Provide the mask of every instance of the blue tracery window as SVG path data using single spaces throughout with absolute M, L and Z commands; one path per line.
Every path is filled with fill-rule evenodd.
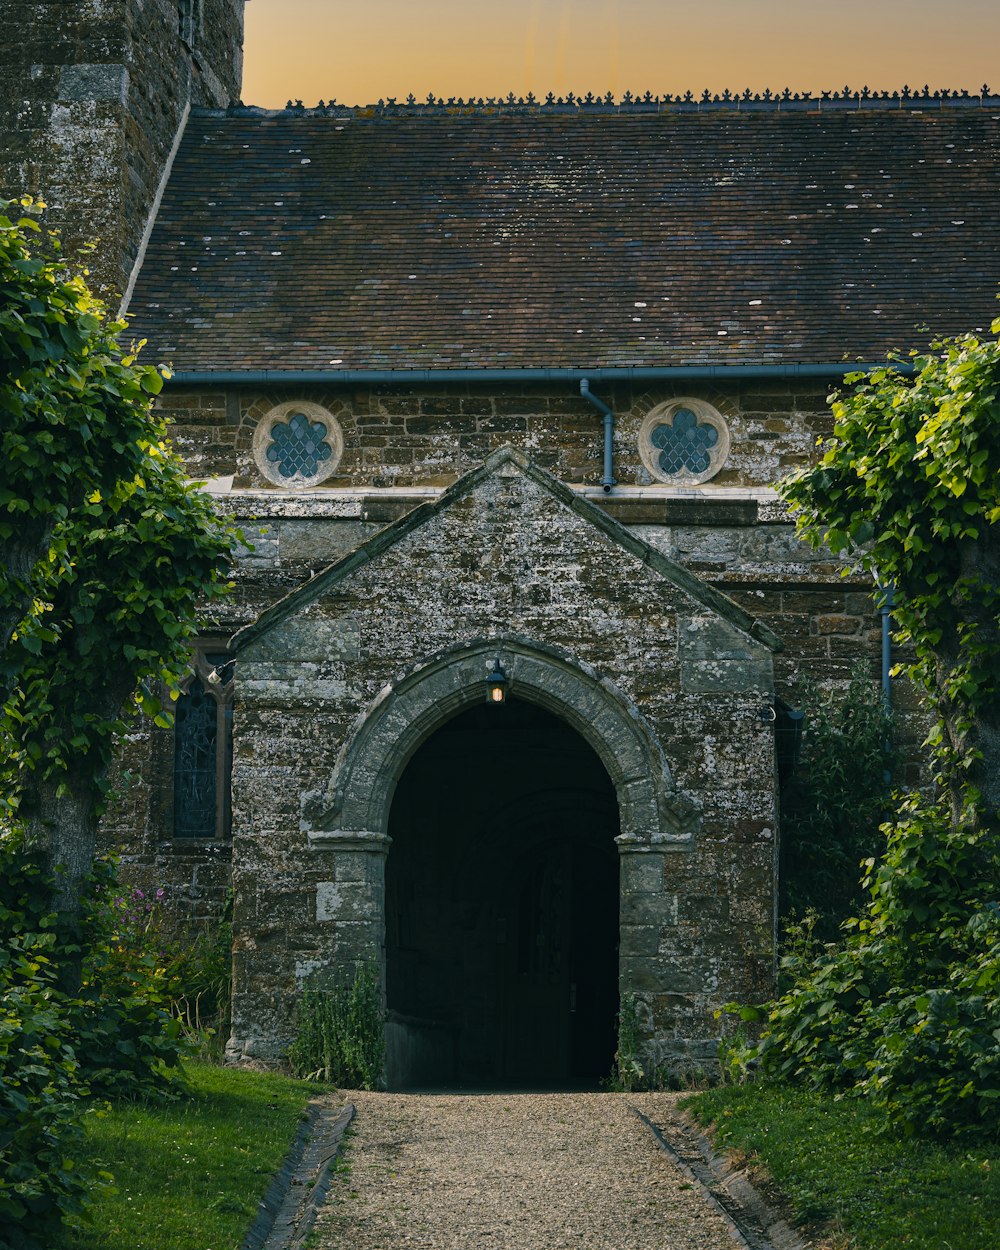
M 719 412 L 704 400 L 694 398 L 678 399 L 659 405 L 647 415 L 639 433 L 639 450 L 642 461 L 652 478 L 663 483 L 684 486 L 699 484 L 715 476 L 726 462 L 729 453 L 730 437 L 727 423 Z
M 195 671 L 175 706 L 173 833 L 176 838 L 223 838 L 229 835 L 233 667 L 225 653 L 204 651 L 195 656 Z M 218 674 L 218 682 L 208 680 L 213 671 Z
M 693 474 L 701 474 L 710 468 L 709 449 L 718 442 L 718 431 L 710 425 L 699 425 L 695 414 L 689 408 L 681 407 L 674 412 L 672 424 L 663 423 L 656 426 L 651 435 L 651 442 L 659 451 L 658 463 L 663 473 L 672 474 L 684 469 Z
M 259 418 L 253 436 L 253 453 L 257 468 L 268 481 L 283 488 L 306 489 L 319 484 L 335 473 L 343 452 L 343 435 L 338 421 L 328 409 L 310 400 L 285 401 L 273 407 Z
M 326 441 L 330 431 L 324 422 L 312 420 L 303 412 L 296 412 L 286 421 L 276 422 L 271 429 L 271 443 L 266 452 L 267 460 L 276 466 L 278 473 L 284 478 L 290 478 L 298 474 L 310 478 L 316 476 L 322 463 L 330 459 L 333 452 Z

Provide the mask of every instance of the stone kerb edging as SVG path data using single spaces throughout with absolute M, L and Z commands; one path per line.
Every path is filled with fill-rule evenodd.
M 622 831 L 632 840 L 667 839 L 690 844 L 700 824 L 700 807 L 675 787 L 660 740 L 637 707 L 609 679 L 555 647 L 517 636 L 500 635 L 486 639 L 477 639 L 419 662 L 383 689 L 357 719 L 337 757 L 328 785 L 321 791 L 303 795 L 300 827 L 314 847 L 327 846 L 352 831 L 385 831 L 396 781 L 416 748 L 444 721 L 482 698 L 485 679 L 495 657 L 500 655 L 511 680 L 511 692 L 560 716 L 588 742 L 604 764 L 618 796 Z
M 741 1172 L 715 1151 L 709 1138 L 690 1123 L 684 1115 L 671 1115 L 666 1124 L 658 1125 L 633 1104 L 630 1109 L 648 1128 L 657 1144 L 688 1179 L 725 1220 L 736 1244 L 746 1250 L 807 1250 L 806 1243 L 786 1221 L 772 1209 L 761 1194 Z
M 354 1104 L 332 1105 L 329 1097 L 310 1100 L 307 1119 L 301 1128 L 282 1167 L 273 1179 L 260 1205 L 254 1222 L 239 1250 L 297 1250 L 304 1245 L 318 1213 L 326 1198 L 331 1170 L 340 1150 L 344 1135 L 355 1114 Z

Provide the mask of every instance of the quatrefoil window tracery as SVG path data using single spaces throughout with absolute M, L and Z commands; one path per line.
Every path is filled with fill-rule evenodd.
M 640 431 L 639 448 L 641 458 L 653 478 L 662 482 L 677 484 L 696 484 L 709 480 L 723 467 L 729 453 L 729 432 L 725 421 L 713 407 L 701 400 L 680 399 L 658 406 L 647 417 Z

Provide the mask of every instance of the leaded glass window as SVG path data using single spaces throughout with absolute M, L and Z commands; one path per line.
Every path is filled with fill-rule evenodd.
M 640 455 L 651 476 L 658 481 L 680 485 L 701 483 L 713 477 L 724 466 L 729 450 L 729 432 L 725 421 L 715 409 L 703 401 L 695 399 L 678 399 L 656 407 L 646 418 L 640 431 L 639 442 Z
M 718 442 L 718 431 L 709 425 L 699 425 L 695 415 L 687 406 L 674 411 L 672 423 L 660 422 L 651 433 L 651 443 L 659 450 L 658 465 L 665 474 L 674 474 L 684 469 L 693 474 L 701 474 L 710 467 L 709 449 Z
M 254 432 L 253 453 L 258 468 L 265 478 L 279 486 L 297 488 L 313 486 L 331 476 L 336 469 L 343 451 L 343 439 L 339 424 L 328 410 L 317 404 L 306 401 L 290 401 L 275 406 L 261 417 Z
M 326 441 L 329 430 L 322 421 L 311 421 L 303 412 L 295 412 L 287 422 L 276 422 L 271 429 L 271 443 L 266 452 L 267 459 L 276 466 L 279 474 L 284 478 L 290 478 L 297 474 L 307 477 L 315 477 L 322 463 L 333 455 Z
M 231 762 L 231 738 L 233 665 L 226 653 L 202 651 L 195 656 L 194 672 L 175 706 L 174 744 L 173 833 L 177 838 L 222 838 L 229 834 L 229 793 Z
M 194 48 L 201 25 L 201 16 L 202 0 L 178 0 L 178 33 L 183 42 L 190 48 Z

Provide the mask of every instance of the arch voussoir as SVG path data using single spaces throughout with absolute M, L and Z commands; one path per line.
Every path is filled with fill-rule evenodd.
M 310 796 L 302 811 L 302 827 L 316 846 L 341 830 L 386 832 L 395 785 L 415 750 L 440 724 L 483 697 L 484 681 L 496 655 L 501 654 L 517 697 L 536 703 L 564 719 L 592 746 L 606 768 L 618 796 L 622 834 L 630 843 L 653 841 L 691 841 L 698 825 L 698 806 L 676 790 L 661 743 L 636 706 L 614 684 L 555 647 L 510 635 L 477 640 L 422 660 L 380 691 L 357 722 L 340 752 L 322 797 Z

